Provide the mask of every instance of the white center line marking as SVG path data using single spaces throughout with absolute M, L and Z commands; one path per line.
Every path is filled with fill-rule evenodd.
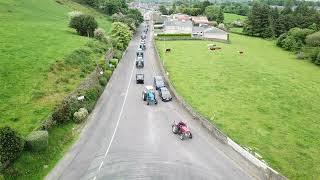
M 99 167 L 98 171 L 96 175 L 93 179 L 94 180 L 96 180 L 97 176 L 98 175 L 105 160 L 109 151 L 113 141 L 119 125 L 120 119 L 121 119 L 124 108 L 126 101 L 128 93 L 131 83 L 133 75 L 134 69 L 134 62 L 132 68 L 130 78 L 130 80 L 129 80 L 125 95 L 125 96 L 119 115 L 116 126 L 115 128 L 109 144 L 107 149 L 104 155 L 104 157 Z

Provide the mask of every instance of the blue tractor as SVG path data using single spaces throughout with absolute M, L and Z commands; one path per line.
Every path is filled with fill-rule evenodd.
M 147 105 L 153 104 L 157 104 L 158 103 L 156 97 L 155 90 L 154 92 L 153 86 L 145 86 L 145 90 L 142 93 L 142 97 L 143 101 L 147 101 Z

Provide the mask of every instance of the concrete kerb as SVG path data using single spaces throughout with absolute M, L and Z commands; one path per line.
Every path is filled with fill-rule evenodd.
M 171 91 L 173 96 L 177 101 L 180 104 L 186 109 L 188 113 L 192 115 L 193 119 L 198 120 L 201 125 L 210 132 L 211 135 L 218 140 L 224 144 L 228 145 L 230 147 L 243 157 L 245 159 L 259 169 L 259 171 L 263 171 L 260 173 L 264 174 L 263 178 L 265 179 L 272 180 L 286 180 L 287 178 L 271 168 L 252 154 L 233 141 L 216 127 L 215 125 L 205 118 L 203 117 L 190 106 L 177 92 L 174 87 L 171 83 L 161 62 L 161 59 L 157 50 L 154 38 L 152 38 L 153 47 L 156 53 L 157 62 L 159 67 L 160 67 L 161 73 L 162 73 L 170 91 Z

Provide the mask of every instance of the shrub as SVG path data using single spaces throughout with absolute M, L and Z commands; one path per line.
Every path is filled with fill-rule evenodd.
M 284 39 L 286 39 L 287 35 L 287 33 L 284 33 L 280 35 L 277 40 L 276 45 L 280 47 L 283 47 L 284 43 Z
M 89 113 L 88 114 L 88 110 L 84 108 L 80 108 L 77 112 L 74 113 L 74 120 L 76 123 L 80 123 L 84 121 L 87 117 Z
M 94 30 L 94 38 L 95 38 L 101 41 L 103 40 L 104 37 L 105 39 L 105 30 L 101 28 L 98 28 Z
M 313 48 L 310 52 L 309 56 L 312 62 L 314 63 L 316 61 L 317 57 L 320 52 L 320 48 Z
M 304 53 L 301 51 L 299 51 L 296 56 L 298 60 L 299 59 L 304 59 L 305 57 Z
M 64 100 L 61 104 L 57 105 L 52 115 L 52 119 L 58 123 L 62 123 L 67 121 L 71 119 L 72 115 L 70 105 L 72 101 L 70 100 Z
M 306 39 L 306 44 L 309 46 L 316 47 L 320 46 L 320 31 L 318 32 L 316 32 L 307 36 Z
M 49 136 L 48 131 L 42 130 L 44 131 L 34 131 L 29 134 L 26 138 L 26 143 L 29 150 L 34 151 L 40 151 L 45 150 L 48 146 L 48 140 Z
M 314 63 L 317 65 L 320 65 L 320 53 L 318 53 L 317 57 Z
M 71 19 L 78 16 L 83 15 L 83 13 L 79 11 L 73 11 L 68 13 L 69 19 Z
M 217 21 L 213 21 L 211 22 L 212 26 L 217 27 L 218 25 Z
M 122 57 L 123 52 L 120 50 L 115 50 L 114 53 L 113 57 L 119 59 L 123 58 Z
M 222 30 L 225 30 L 225 25 L 223 23 L 219 23 L 218 28 Z
M 14 130 L 7 126 L 5 127 L 0 128 L 0 162 L 4 163 L 8 161 L 12 161 L 18 157 L 22 151 L 23 149 L 23 142 L 20 136 Z
M 92 111 L 96 102 L 96 101 L 99 97 L 103 89 L 101 89 L 103 88 L 99 85 L 96 86 L 86 90 L 84 94 L 85 98 L 85 99 L 82 103 L 83 106 L 81 107 L 85 107 L 90 113 Z
M 107 79 L 109 80 L 111 77 L 113 73 L 114 72 L 110 70 L 106 70 L 104 74 Z
M 102 76 L 99 78 L 99 82 L 101 86 L 105 87 L 108 81 L 108 78 L 104 76 Z
M 87 15 L 81 15 L 73 17 L 72 17 L 69 24 L 69 27 L 76 29 L 77 33 L 82 36 L 86 36 L 91 37 L 94 35 L 94 31 L 98 26 L 97 22 L 94 18 L 93 16 Z
M 116 67 L 118 63 L 119 60 L 115 58 L 114 58 L 110 60 L 109 63 Z

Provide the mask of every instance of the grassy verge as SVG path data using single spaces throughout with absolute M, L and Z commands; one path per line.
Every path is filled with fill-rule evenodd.
M 76 10 L 94 16 L 98 22 L 99 26 L 109 32 L 111 24 L 109 17 L 91 8 L 76 3 L 71 0 L 27 0 L 29 1 L 0 0 L 0 22 L 1 26 L 0 31 L 0 83 L 2 86 L 0 89 L 0 126 L 9 126 L 13 128 L 24 137 L 32 131 L 40 126 L 40 123 L 50 115 L 55 105 L 61 101 L 65 96 L 75 89 L 96 66 L 96 60 L 101 58 L 107 47 L 96 41 L 92 41 L 88 38 L 77 35 L 74 30 L 68 28 L 68 12 Z M 49 133 L 49 147 L 46 151 L 37 153 L 24 152 L 4 173 L 6 179 L 42 179 L 54 166 L 57 161 L 61 158 L 63 154 L 70 146 L 76 137 L 76 133 L 72 129 L 76 126 L 71 123 L 67 123 L 53 128 Z
M 45 151 L 37 153 L 33 153 L 25 151 L 17 161 L 15 161 L 14 166 L 11 166 L 5 171 L 4 175 L 5 179 L 42 179 L 54 166 L 63 155 L 68 149 L 76 138 L 78 133 L 72 129 L 76 126 L 71 122 L 66 124 L 65 124 L 54 127 L 49 133 L 49 146 Z
M 251 37 L 232 34 L 232 44 L 215 43 L 222 50 L 214 51 L 208 51 L 207 45 L 213 43 L 204 41 L 157 41 L 157 47 L 168 71 L 172 82 L 177 90 L 195 109 L 217 125 L 221 130 L 240 144 L 251 148 L 263 156 L 265 161 L 291 179 L 319 179 L 320 170 L 319 166 L 320 162 L 320 135 L 319 131 L 320 123 L 319 119 L 320 85 L 320 68 L 307 61 L 296 60 L 295 55 L 277 48 L 273 42 Z M 164 48 L 172 48 L 171 53 L 164 53 Z M 242 50 L 244 54 L 237 52 Z
M 48 90 L 48 86 L 52 86 L 56 87 L 56 82 L 47 78 L 50 68 L 56 61 L 60 61 L 64 56 L 71 53 L 88 42 L 88 38 L 79 36 L 72 30 L 68 26 L 68 12 L 72 11 L 76 9 L 95 15 L 100 25 L 108 31 L 111 23 L 107 21 L 108 17 L 97 12 L 93 13 L 93 10 L 82 6 L 71 1 L 64 0 L 62 5 L 52 0 L 41 0 L 19 1 L 8 0 L 0 2 L 0 25 L 1 23 L 0 33 L 1 37 L 0 42 L 0 50 L 1 54 L 0 59 L 0 84 L 2 84 L 0 91 L 0 126 L 8 125 L 14 128 L 24 136 L 38 126 L 39 122 L 48 116 L 55 103 L 60 100 L 59 97 L 71 91 L 84 77 L 77 76 L 76 72 L 72 72 L 62 75 L 61 80 L 65 81 L 72 75 L 76 80 L 72 83 L 63 83 L 65 84 L 57 87 L 59 92 L 63 92 L 62 94 L 56 93 L 43 94 L 43 91 Z M 40 99 L 37 97 L 45 97 Z

